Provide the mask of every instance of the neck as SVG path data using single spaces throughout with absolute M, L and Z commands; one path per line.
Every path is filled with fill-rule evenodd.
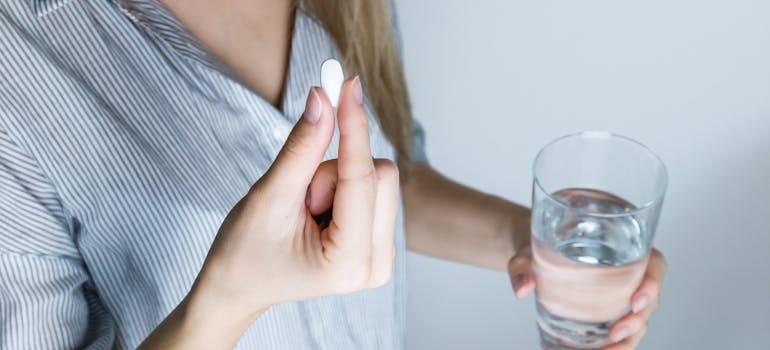
M 275 106 L 279 105 L 282 94 L 290 49 L 294 10 L 293 0 L 160 0 L 194 37 L 200 41 L 207 49 L 232 70 L 237 77 L 254 91 L 270 102 Z

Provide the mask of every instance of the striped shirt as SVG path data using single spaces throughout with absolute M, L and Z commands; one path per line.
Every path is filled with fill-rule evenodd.
M 240 83 L 155 0 L 1 0 L 0 5 L 0 349 L 135 349 L 189 291 L 221 222 L 229 210 L 270 165 L 302 111 L 309 86 L 318 85 L 320 62 L 340 55 L 330 37 L 315 20 L 301 9 L 296 11 L 289 65 L 280 111 Z M 406 297 L 403 215 L 399 215 L 393 280 L 384 287 L 356 293 L 277 305 L 269 309 L 246 331 L 236 347 L 246 349 L 403 349 Z M 373 156 L 394 159 L 394 150 L 381 131 L 367 101 Z M 336 158 L 336 136 L 325 157 Z M 417 150 L 423 141 L 416 132 Z

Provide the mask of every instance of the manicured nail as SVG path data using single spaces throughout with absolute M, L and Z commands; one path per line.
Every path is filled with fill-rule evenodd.
M 631 335 L 631 331 L 630 326 L 626 325 L 624 326 L 623 326 L 616 332 L 611 335 L 611 341 L 614 342 L 619 342 L 627 338 Z
M 641 294 L 637 299 L 632 305 L 632 309 L 633 313 L 637 313 L 641 311 L 648 306 L 649 302 L 649 296 L 645 293 L 646 294 Z
M 352 93 L 354 101 L 359 104 L 359 105 L 363 103 L 363 94 L 362 87 L 359 76 L 355 76 L 353 80 L 352 85 L 353 90 Z
M 314 124 L 320 119 L 321 111 L 321 102 L 320 97 L 315 90 L 315 88 L 311 88 L 307 100 L 305 110 L 303 114 L 303 118 L 310 123 Z

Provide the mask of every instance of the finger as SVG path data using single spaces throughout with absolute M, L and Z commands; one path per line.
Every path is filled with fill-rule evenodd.
M 638 313 L 653 304 L 657 304 L 660 294 L 660 290 L 667 266 L 666 260 L 663 256 L 657 249 L 653 249 L 650 254 L 647 269 L 640 285 L 631 297 L 632 312 Z
M 306 202 L 309 211 L 313 216 L 317 216 L 326 212 L 332 208 L 335 191 L 336 191 L 338 174 L 337 171 L 337 160 L 333 159 L 322 162 L 318 167 L 309 186 Z
M 312 87 L 306 102 L 306 107 L 302 117 L 295 125 L 272 165 L 265 175 L 266 180 L 274 184 L 271 188 L 277 191 L 288 192 L 292 195 L 299 194 L 304 195 L 309 184 L 330 143 L 334 128 L 333 113 L 330 103 L 320 88 Z
M 638 315 L 645 319 L 645 320 L 649 321 L 649 320 L 653 313 L 657 308 L 659 304 L 659 299 L 654 299 L 654 301 L 646 307 L 640 311 L 636 313 L 632 311 L 627 314 L 624 318 L 629 317 L 633 315 Z
M 509 275 L 515 295 L 518 299 L 524 299 L 534 291 L 535 287 L 535 279 L 532 270 L 532 263 L 531 246 L 526 246 L 519 249 L 514 257 L 509 261 L 508 268 Z
M 326 229 L 330 224 L 333 214 L 333 201 L 337 183 L 337 160 L 333 159 L 322 162 L 319 166 L 308 188 L 306 200 L 306 205 L 313 222 L 322 230 Z
M 358 76 L 343 83 L 338 110 L 338 120 L 340 137 L 339 148 L 339 174 L 341 178 L 356 180 L 368 176 L 374 172 L 374 167 L 371 152 L 367 116 L 362 104 L 362 88 Z
M 359 263 L 370 264 L 373 221 L 376 191 L 376 175 L 370 149 L 366 112 L 361 104 L 361 85 L 359 79 L 355 78 L 347 81 L 343 84 L 338 111 L 338 121 L 340 136 L 338 158 L 338 180 L 334 200 L 334 210 L 330 227 L 330 237 L 334 244 L 340 247 L 342 251 L 347 252 L 347 258 L 357 258 Z
M 372 248 L 372 271 L 369 285 L 374 288 L 384 285 L 390 280 L 395 252 L 394 240 L 399 203 L 399 172 L 395 163 L 385 159 L 376 159 L 374 163 L 378 179 L 375 206 L 375 215 L 373 219 Z
M 615 322 L 610 329 L 609 337 L 613 343 L 618 343 L 640 332 L 647 324 L 647 317 L 641 314 L 634 314 L 632 313 L 625 316 L 621 319 Z
M 645 324 L 640 331 L 620 342 L 610 345 L 602 350 L 632 350 L 636 348 L 646 334 L 649 327 Z

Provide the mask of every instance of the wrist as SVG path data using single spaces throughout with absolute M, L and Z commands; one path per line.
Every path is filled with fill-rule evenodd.
M 512 252 L 511 257 L 522 248 L 529 246 L 531 242 L 531 211 L 529 208 L 509 202 L 508 208 L 505 211 L 506 219 L 506 225 L 502 233 L 511 244 L 512 246 Z
M 223 348 L 233 348 L 242 335 L 248 328 L 266 309 L 261 309 L 249 312 L 244 311 L 245 307 L 239 309 L 236 305 L 224 302 L 194 287 L 182 303 L 181 308 L 182 322 L 187 334 L 197 334 L 201 339 L 214 340 L 219 344 L 229 344 Z
M 495 216 L 494 222 L 496 222 L 494 245 L 494 255 L 497 256 L 496 261 L 495 268 L 503 271 L 507 270 L 509 260 L 522 248 L 529 246 L 531 239 L 530 217 L 531 213 L 530 209 L 499 197 L 489 195 L 487 210 Z
M 242 334 L 255 320 L 265 312 L 269 305 L 251 305 L 241 298 L 230 295 L 218 289 L 214 284 L 204 282 L 200 277 L 194 284 L 190 292 L 185 298 L 181 305 L 184 325 L 192 332 L 201 332 L 210 338 L 232 340 L 233 347 Z
M 138 348 L 142 350 L 167 349 L 233 349 L 243 333 L 249 326 L 264 310 L 249 314 L 237 312 L 229 306 L 218 303 L 199 288 L 199 283 L 197 281 L 192 290 L 146 339 Z
M 255 298 L 246 298 L 233 291 L 223 287 L 224 283 L 206 277 L 207 273 L 201 272 L 201 274 L 195 282 L 185 299 L 190 312 L 194 314 L 201 313 L 215 316 L 219 318 L 226 318 L 233 321 L 246 322 L 250 323 L 262 314 L 272 304 L 266 301 L 260 301 Z

